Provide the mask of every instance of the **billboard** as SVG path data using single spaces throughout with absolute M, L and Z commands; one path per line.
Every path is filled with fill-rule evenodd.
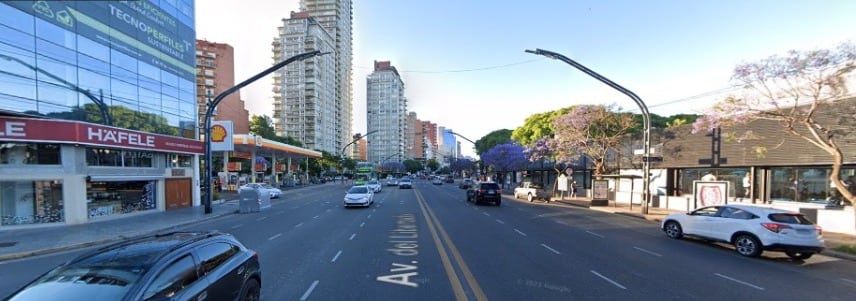
M 155 4 L 147 0 L 138 1 L 4 1 L 4 4 L 14 7 L 27 13 L 114 49 L 139 60 L 169 71 L 190 81 L 195 82 L 195 30 Z

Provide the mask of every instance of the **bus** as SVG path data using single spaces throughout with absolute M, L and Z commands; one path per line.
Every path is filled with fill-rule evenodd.
M 370 180 L 377 177 L 376 165 L 368 162 L 358 162 L 355 169 L 354 181 L 354 185 L 365 185 Z

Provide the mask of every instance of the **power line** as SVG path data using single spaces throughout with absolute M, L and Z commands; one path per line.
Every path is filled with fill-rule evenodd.
M 496 65 L 483 67 L 479 67 L 466 69 L 444 70 L 398 70 L 399 73 L 421 73 L 430 74 L 449 73 L 453 73 L 472 72 L 503 68 L 508 67 L 529 63 L 540 60 L 541 59 L 533 59 L 529 60 L 500 65 Z M 355 68 L 366 69 L 373 69 L 373 68 L 362 66 L 354 66 Z

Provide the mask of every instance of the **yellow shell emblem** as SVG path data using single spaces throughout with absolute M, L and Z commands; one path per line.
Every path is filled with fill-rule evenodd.
M 227 136 L 228 134 L 226 128 L 221 125 L 213 125 L 211 131 L 211 141 L 214 142 L 223 142 Z

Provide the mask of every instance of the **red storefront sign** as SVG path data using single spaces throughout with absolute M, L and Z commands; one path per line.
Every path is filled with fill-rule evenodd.
M 204 154 L 204 144 L 200 141 L 189 139 L 118 128 L 98 125 L 76 121 L 9 117 L 0 117 L 0 140 L 36 142 L 71 143 L 96 146 L 117 147 L 146 150 L 179 152 L 183 153 Z
M 228 162 L 227 165 L 227 170 L 230 171 L 236 171 L 236 172 L 241 170 L 242 166 L 241 162 Z

